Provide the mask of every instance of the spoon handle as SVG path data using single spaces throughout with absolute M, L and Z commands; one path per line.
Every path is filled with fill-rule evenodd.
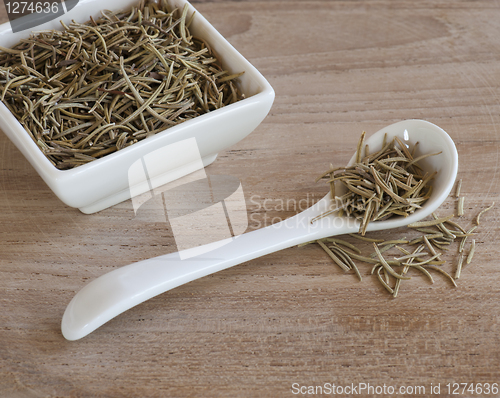
M 310 212 L 306 211 L 279 223 L 232 238 L 180 252 L 173 253 L 145 260 L 122 267 L 103 275 L 82 288 L 71 300 L 63 316 L 61 328 L 65 338 L 69 340 L 80 339 L 121 313 L 155 296 L 188 282 L 261 256 L 312 240 L 347 232 L 349 228 L 348 223 L 340 223 L 340 228 L 323 228 L 310 222 Z

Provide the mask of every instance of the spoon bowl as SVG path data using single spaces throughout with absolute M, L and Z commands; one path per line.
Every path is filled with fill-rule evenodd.
M 405 226 L 418 221 L 435 212 L 448 196 L 454 184 L 458 169 L 458 154 L 454 143 L 447 133 L 439 127 L 429 122 L 422 120 L 405 120 L 393 124 L 382 129 L 368 138 L 365 142 L 370 148 L 370 152 L 381 150 L 383 135 L 387 133 L 387 142 L 397 136 L 405 143 L 413 145 L 418 142 L 418 146 L 414 157 L 422 155 L 441 151 L 442 153 L 436 156 L 431 156 L 421 160 L 419 164 L 429 173 L 436 171 L 436 175 L 431 183 L 433 190 L 431 197 L 415 212 L 407 217 L 392 217 L 385 221 L 370 222 L 367 231 L 373 231 L 389 229 Z M 349 165 L 354 163 L 355 155 L 350 160 Z
M 258 257 L 302 243 L 331 236 L 359 232 L 359 222 L 350 217 L 333 215 L 322 218 L 311 224 L 311 220 L 329 209 L 331 204 L 331 195 L 329 194 L 308 209 L 282 222 L 223 241 L 145 260 L 122 267 L 103 275 L 82 288 L 70 302 L 63 316 L 61 328 L 64 337 L 69 340 L 77 340 L 87 335 L 117 315 L 159 294 L 191 281 Z M 387 126 L 365 140 L 372 152 L 381 149 L 383 138 L 387 132 L 388 141 L 397 135 L 404 143 L 419 143 L 419 152 L 428 153 L 442 151 L 439 155 L 426 158 L 420 164 L 428 171 L 438 171 L 433 183 L 432 195 L 421 207 L 408 217 L 393 217 L 387 220 L 370 222 L 366 231 L 384 230 L 401 227 L 420 220 L 434 212 L 448 196 L 454 184 L 458 168 L 458 156 L 456 148 L 452 140 L 444 130 L 429 122 L 421 120 L 406 120 Z M 354 163 L 354 156 L 350 163 Z

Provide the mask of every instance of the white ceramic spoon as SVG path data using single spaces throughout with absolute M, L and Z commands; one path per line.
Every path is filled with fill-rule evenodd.
M 179 253 L 172 253 L 131 264 L 112 271 L 94 280 L 79 291 L 70 302 L 62 318 L 62 333 L 67 340 L 76 340 L 82 338 L 121 313 L 155 296 L 188 282 L 225 269 L 252 259 L 305 242 L 331 236 L 357 232 L 360 226 L 354 219 L 346 217 L 328 216 L 311 224 L 311 219 L 328 209 L 332 197 L 328 195 L 310 208 L 282 222 L 238 236 L 225 245 L 197 256 L 182 260 Z M 424 168 L 437 171 L 431 198 L 419 209 L 407 218 L 397 217 L 385 221 L 373 222 L 368 225 L 368 231 L 383 230 L 404 226 L 428 216 L 438 208 L 447 197 L 454 183 L 458 168 L 458 156 L 454 143 L 447 133 L 437 126 L 423 120 L 408 120 L 393 124 L 377 132 L 366 140 L 371 152 L 380 149 L 384 134 L 387 133 L 389 139 L 396 135 L 404 141 L 414 143 L 419 142 L 418 151 L 423 154 L 443 151 L 440 155 L 429 157 L 420 163 Z

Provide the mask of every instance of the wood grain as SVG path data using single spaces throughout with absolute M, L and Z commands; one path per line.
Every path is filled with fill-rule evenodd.
M 441 384 L 441 396 L 449 396 L 444 385 L 455 382 L 500 383 L 500 273 L 497 238 L 500 225 L 498 207 L 484 215 L 477 237 L 477 252 L 471 265 L 465 268 L 456 288 L 436 274 L 434 286 L 421 277 L 403 285 L 398 299 L 391 299 L 363 264 L 363 283 L 336 268 L 318 246 L 287 249 L 174 289 L 126 312 L 79 342 L 66 342 L 60 332 L 60 320 L 68 302 L 88 281 L 125 264 L 177 250 L 172 233 L 165 220 L 150 214 L 135 218 L 129 201 L 93 215 L 85 215 L 62 204 L 2 132 L 0 139 L 0 386 L 1 397 L 293 397 L 292 384 L 308 385 L 367 383 L 373 386 L 425 386 L 430 396 L 430 385 Z M 251 135 L 222 154 L 206 173 L 236 176 L 241 181 L 248 205 L 250 230 L 296 214 L 300 207 L 319 199 L 327 190 L 313 179 L 331 163 L 344 164 L 350 158 L 361 130 L 371 134 L 387 124 L 406 118 L 423 118 L 441 126 L 452 136 L 458 148 L 466 207 L 465 224 L 494 200 L 500 205 L 499 133 L 500 125 L 500 4 L 492 1 L 274 1 L 197 1 L 196 8 L 269 79 L 276 91 L 276 101 L 268 117 Z M 439 214 L 454 211 L 454 199 L 447 200 Z M 388 238 L 405 231 L 376 235 Z M 6 21 L 5 10 L 1 8 L 2 21 Z

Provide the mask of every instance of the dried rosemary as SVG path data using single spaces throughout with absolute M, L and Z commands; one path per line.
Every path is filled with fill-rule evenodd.
M 440 153 L 427 154 L 414 158 L 412 149 L 407 147 L 397 136 L 390 142 L 384 144 L 382 149 L 376 152 L 368 153 L 368 147 L 363 147 L 364 131 L 358 143 L 354 164 L 347 167 L 331 168 L 320 176 L 317 180 L 326 179 L 336 203 L 334 208 L 313 219 L 312 222 L 335 212 L 355 217 L 360 223 L 359 233 L 364 236 L 369 222 L 387 219 L 395 215 L 405 217 L 411 214 L 423 204 L 430 196 L 433 187 L 428 183 L 434 178 L 436 173 L 424 173 L 418 162 L 427 157 L 436 155 Z M 347 193 L 341 196 L 334 196 L 335 192 L 339 192 L 334 184 L 341 184 L 347 189 Z
M 69 169 L 105 156 L 187 120 L 243 99 L 235 81 L 242 73 L 232 74 L 224 70 L 210 46 L 201 38 L 191 35 L 189 27 L 195 15 L 188 16 L 187 4 L 183 10 L 171 8 L 166 1 L 146 3 L 142 0 L 137 6 L 122 12 L 101 11 L 101 18 L 82 23 L 63 24 L 64 31 L 43 31 L 22 40 L 11 49 L 0 48 L 0 98 L 51 162 L 59 169 Z
M 344 271 L 353 270 L 361 281 L 361 274 L 354 260 L 366 263 L 371 266 L 371 273 L 394 298 L 398 295 L 402 283 L 410 279 L 411 270 L 417 270 L 428 278 L 430 282 L 435 283 L 431 272 L 437 272 L 445 276 L 455 287 L 464 267 L 471 263 L 475 252 L 476 240 L 472 239 L 468 255 L 464 254 L 465 244 L 469 236 L 473 236 L 482 215 L 493 207 L 494 203 L 478 213 L 474 220 L 477 225 L 467 230 L 452 219 L 454 215 L 441 217 L 434 213 L 432 215 L 432 220 L 425 220 L 408 225 L 409 233 L 418 232 L 423 234 L 410 240 L 405 237 L 387 240 L 368 237 L 357 234 L 349 234 L 345 236 L 357 238 L 362 246 L 369 244 L 376 251 L 366 257 L 359 248 L 346 240 L 335 237 L 314 241 L 307 243 L 318 243 L 335 261 Z M 442 258 L 442 252 L 453 244 L 458 246 L 455 272 L 453 277 L 440 266 L 446 263 Z M 332 174 L 344 169 L 336 169 L 332 167 L 325 175 L 332 179 Z M 389 253 L 395 248 L 404 255 L 393 256 Z M 460 181 L 454 196 L 460 198 Z M 411 252 L 410 246 L 421 244 Z M 358 148 L 363 147 L 358 143 Z

